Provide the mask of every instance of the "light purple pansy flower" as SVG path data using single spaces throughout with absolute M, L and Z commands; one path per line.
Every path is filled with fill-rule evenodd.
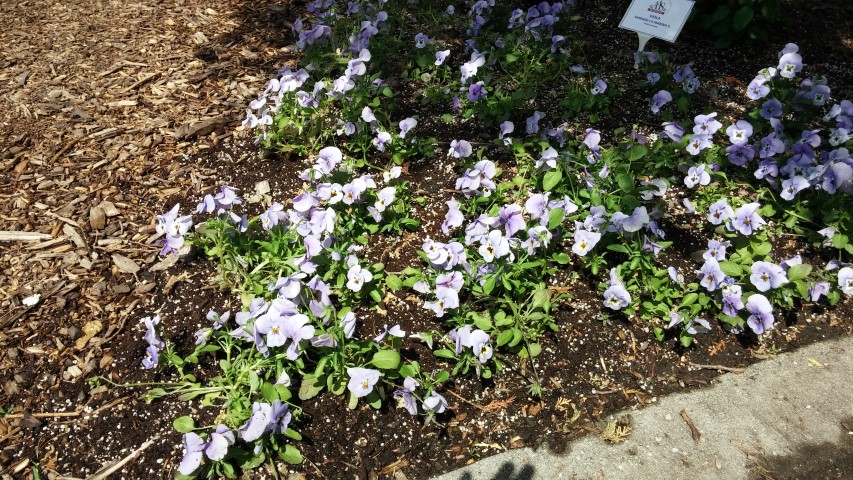
M 240 438 L 247 442 L 253 442 L 259 439 L 263 434 L 267 432 L 272 418 L 272 407 L 269 403 L 255 402 L 252 407 L 252 415 L 246 423 L 238 429 L 238 434 Z
M 207 447 L 207 443 L 197 434 L 193 432 L 189 432 L 184 434 L 183 442 L 185 450 L 184 456 L 178 468 L 179 473 L 189 476 L 200 466 L 203 459 L 203 450 Z
M 539 132 L 539 123 L 542 118 L 544 118 L 545 114 L 539 111 L 535 111 L 531 116 L 526 119 L 526 132 L 529 134 L 533 134 Z
M 441 413 L 445 411 L 448 405 L 446 399 L 441 395 L 434 391 L 430 395 L 430 396 L 424 399 L 423 404 L 424 410 L 428 412 Z
M 347 367 L 347 373 L 350 378 L 347 387 L 352 394 L 357 398 L 363 397 L 371 393 L 374 387 L 379 380 L 380 376 L 379 370 L 356 367 Z
M 801 191 L 809 187 L 810 185 L 809 181 L 802 176 L 798 175 L 782 181 L 782 189 L 780 196 L 784 199 L 790 201 Z
M 605 92 L 607 88 L 607 83 L 602 79 L 596 77 L 593 80 L 593 84 L 590 91 L 592 95 L 597 95 Z
M 707 289 L 709 291 L 714 291 L 718 289 L 725 278 L 725 274 L 721 270 L 719 263 L 715 258 L 708 258 L 698 272 L 700 280 L 700 285 Z
M 373 278 L 373 274 L 356 263 L 350 267 L 347 273 L 347 277 L 348 281 L 346 285 L 348 289 L 354 292 L 359 292 L 365 284 L 369 283 Z
M 759 113 L 763 118 L 768 119 L 779 117 L 782 113 L 782 104 L 779 100 L 775 99 L 770 99 L 765 102 L 762 107 Z
M 838 273 L 838 285 L 842 292 L 846 295 L 853 295 L 853 267 L 848 266 L 840 269 Z
M 214 432 L 212 432 L 204 450 L 205 455 L 211 460 L 215 461 L 219 461 L 223 459 L 227 453 L 229 447 L 235 443 L 235 437 L 233 432 L 225 424 L 218 424 Z
M 454 158 L 465 158 L 471 155 L 473 151 L 471 144 L 465 140 L 452 140 L 450 146 L 450 150 L 448 151 L 448 155 Z
M 761 261 L 756 261 L 751 267 L 750 281 L 756 288 L 759 292 L 765 292 L 771 289 L 775 289 L 788 282 L 786 273 L 780 265 L 773 263 Z
M 437 67 L 438 66 L 442 65 L 449 55 L 451 50 L 446 50 L 436 51 L 436 59 L 434 63 Z
M 737 122 L 727 127 L 726 132 L 731 142 L 736 145 L 742 145 L 747 143 L 749 138 L 753 133 L 753 127 L 747 120 L 738 120 Z
M 698 185 L 708 185 L 711 179 L 710 174 L 706 169 L 705 164 L 698 164 L 700 165 L 691 166 L 688 171 L 687 175 L 684 179 L 684 183 L 687 187 L 692 189 Z
M 666 90 L 661 90 L 652 97 L 652 102 L 650 108 L 653 113 L 659 113 L 661 108 L 666 104 L 670 102 L 673 98 L 670 92 Z
M 750 203 L 742 206 L 734 212 L 734 217 L 731 221 L 730 224 L 733 229 L 744 235 L 750 235 L 767 223 L 757 214 L 757 210 L 760 208 L 760 204 L 756 203 Z
M 403 384 L 403 389 L 394 391 L 394 395 L 400 398 L 400 402 L 411 415 L 417 415 L 418 412 L 416 400 L 413 394 L 420 384 L 413 377 L 406 377 Z
M 386 145 L 392 141 L 392 138 L 389 132 L 383 131 L 379 131 L 376 135 L 372 142 L 375 148 L 381 152 L 385 152 L 386 148 Z
M 745 307 L 750 314 L 747 320 L 747 323 L 754 333 L 758 335 L 762 334 L 766 331 L 773 327 L 775 319 L 772 313 L 772 307 L 769 301 L 764 295 L 758 294 L 753 294 L 748 300 Z
M 712 136 L 708 134 L 695 134 L 691 136 L 686 149 L 691 155 L 698 155 L 702 151 L 709 148 L 713 145 Z
M 614 310 L 620 310 L 630 305 L 632 298 L 621 279 L 619 277 L 616 268 L 612 268 L 609 274 L 609 278 L 607 288 L 604 293 L 604 300 L 605 306 Z
M 400 136 L 401 138 L 405 138 L 408 133 L 412 128 L 416 127 L 418 123 L 416 119 L 409 117 L 399 122 Z
M 572 252 L 581 257 L 585 256 L 601 239 L 601 233 L 597 232 L 592 232 L 580 229 L 575 231 L 574 237 L 576 242 L 572 246 Z
M 485 331 L 478 329 L 471 332 L 469 339 L 471 348 L 480 363 L 485 363 L 492 357 L 493 351 L 490 342 L 490 337 Z
M 706 260 L 713 258 L 719 261 L 725 260 L 726 256 L 726 248 L 731 245 L 729 241 L 720 241 L 712 239 L 708 241 L 708 246 L 707 250 L 703 254 L 703 258 Z
M 715 225 L 718 225 L 730 219 L 734 214 L 734 210 L 730 207 L 726 198 L 722 198 L 709 207 L 708 221 Z
M 793 78 L 803 69 L 802 58 L 798 53 L 792 52 L 783 54 L 780 59 L 778 67 L 779 75 L 785 78 Z
M 682 141 L 685 130 L 678 123 L 674 122 L 665 122 L 661 125 L 665 128 L 662 133 L 672 140 L 674 142 L 679 143 Z
M 415 35 L 415 44 L 416 48 L 421 49 L 425 47 L 429 42 L 429 40 L 428 36 L 422 33 L 419 33 Z

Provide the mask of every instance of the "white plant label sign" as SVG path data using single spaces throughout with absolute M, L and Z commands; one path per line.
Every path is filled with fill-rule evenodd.
M 633 0 L 618 27 L 636 32 L 641 36 L 641 44 L 643 36 L 658 38 L 674 43 L 680 33 L 693 7 L 693 1 L 687 0 Z

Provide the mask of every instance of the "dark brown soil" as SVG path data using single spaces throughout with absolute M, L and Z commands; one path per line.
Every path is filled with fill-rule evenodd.
M 556 312 L 561 331 L 542 339 L 543 352 L 534 363 L 510 361 L 511 369 L 487 381 L 471 377 L 455 378 L 445 386 L 450 409 L 429 426 L 389 403 L 377 412 L 364 407 L 349 412 L 342 398 L 324 394 L 304 405 L 304 413 L 297 427 L 305 439 L 300 445 L 307 462 L 289 470 L 298 478 L 389 478 L 397 468 L 411 479 L 425 479 L 506 449 L 533 446 L 562 451 L 572 439 L 601 429 L 603 419 L 620 409 L 651 404 L 661 395 L 706 386 L 720 371 L 712 366 L 744 367 L 777 352 L 788 351 L 810 343 L 853 333 L 853 304 L 848 297 L 834 309 L 805 304 L 787 314 L 774 330 L 759 340 L 750 335 L 732 336 L 718 327 L 698 337 L 689 349 L 680 348 L 675 339 L 657 342 L 648 325 L 602 311 L 597 279 L 580 270 L 577 276 L 563 272 L 554 285 L 572 296 Z M 199 424 L 210 424 L 217 412 L 199 407 L 199 402 L 158 401 L 149 405 L 140 400 L 145 388 L 121 388 L 101 379 L 100 386 L 84 381 L 96 375 L 115 383 L 174 381 L 174 373 L 155 374 L 140 367 L 145 347 L 138 318 L 160 313 L 164 338 L 184 351 L 192 349 L 194 335 L 208 310 L 235 309 L 239 303 L 229 294 L 207 285 L 214 274 L 213 264 L 202 258 L 158 272 L 141 271 L 136 278 L 156 283 L 154 289 L 104 301 L 101 307 L 123 313 L 126 321 L 110 340 L 93 350 L 53 356 L 44 354 L 45 346 L 76 341 L 65 320 L 89 317 L 84 295 L 73 291 L 66 306 L 43 317 L 37 307 L 11 323 L 3 334 L 2 377 L 16 387 L 0 394 L 0 407 L 24 414 L 3 418 L 0 433 L 0 470 L 17 478 L 30 478 L 37 467 L 43 478 L 59 474 L 82 478 L 127 455 L 152 438 L 154 444 L 120 470 L 123 479 L 170 478 L 182 456 L 181 435 L 172 430 L 172 419 L 192 414 Z M 737 91 L 724 88 L 726 76 L 747 81 L 756 71 L 776 60 L 776 51 L 787 42 L 798 42 L 809 67 L 826 74 L 835 91 L 849 91 L 853 81 L 853 44 L 849 32 L 850 7 L 844 2 L 827 2 L 819 13 L 792 1 L 792 13 L 767 45 L 743 45 L 727 51 L 712 50 L 699 35 L 686 31 L 676 45 L 655 44 L 681 62 L 693 61 L 703 83 L 720 86 L 720 102 L 742 100 Z M 589 20 L 583 27 L 590 69 L 627 88 L 604 129 L 634 123 L 655 126 L 660 122 L 648 113 L 648 92 L 632 88 L 634 35 L 615 28 L 629 1 L 582 2 L 578 14 Z M 294 175 L 305 166 L 301 159 L 262 158 L 249 139 L 199 139 L 206 148 L 172 159 L 179 172 L 204 171 L 207 190 L 224 183 L 251 193 L 258 181 L 269 181 L 274 199 L 289 200 L 300 186 Z M 453 179 L 445 159 L 409 165 L 408 178 L 428 199 L 427 206 L 414 210 L 426 233 L 442 239 L 438 228 Z M 287 45 L 282 32 L 271 27 L 296 6 L 264 3 L 244 9 L 246 23 L 197 54 L 213 57 L 250 32 L 251 21 L 263 26 L 256 34 L 261 45 L 276 47 Z M 374 312 L 361 312 L 360 336 L 375 335 L 384 323 L 398 323 L 408 332 L 442 329 L 416 298 L 401 292 L 384 317 Z M 664 260 L 688 273 L 696 267 L 689 254 L 701 248 L 705 240 L 689 230 L 676 228 L 686 220 L 674 217 L 668 230 L 677 242 Z M 421 232 L 410 241 L 387 238 L 373 246 L 369 254 L 385 261 L 390 271 L 415 262 Z M 422 345 L 411 340 L 403 355 L 429 369 L 447 367 Z M 800 457 L 782 460 L 770 470 L 783 478 L 792 470 L 810 477 L 808 450 Z M 132 277 L 104 267 L 100 274 L 107 290 L 138 283 Z M 191 206 L 201 198 L 196 192 L 182 188 L 163 200 Z M 534 367 L 544 381 L 542 398 L 532 398 L 526 391 Z M 286 58 L 257 60 L 256 71 L 262 77 L 274 71 Z M 157 209 L 141 190 L 127 190 L 127 203 Z M 81 380 L 63 376 L 73 364 L 87 372 Z M 24 323 L 39 322 L 40 329 L 22 336 Z M 273 478 L 272 472 L 260 471 L 244 478 Z M 203 363 L 200 376 L 212 373 L 215 367 Z M 29 416 L 43 413 L 80 412 L 72 415 Z

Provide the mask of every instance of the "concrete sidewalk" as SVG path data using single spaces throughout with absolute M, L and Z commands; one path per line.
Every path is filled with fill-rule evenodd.
M 636 479 L 797 479 L 853 478 L 853 338 L 843 338 L 812 345 L 751 366 L 743 374 L 723 374 L 708 388 L 661 398 L 658 403 L 640 410 L 626 411 L 633 417 L 632 432 L 628 439 L 620 444 L 608 444 L 595 434 L 570 443 L 564 454 L 549 453 L 546 446 L 537 451 L 526 448 L 502 453 L 441 476 L 433 480 Z M 702 436 L 698 444 L 694 442 L 689 427 L 679 414 L 684 409 Z

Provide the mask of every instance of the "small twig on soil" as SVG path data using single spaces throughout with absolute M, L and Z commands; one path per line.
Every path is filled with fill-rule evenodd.
M 696 368 L 701 369 L 705 369 L 718 370 L 735 373 L 741 374 L 746 370 L 744 368 L 736 367 L 729 367 L 721 365 L 711 364 L 702 364 L 690 363 L 690 366 Z
M 49 234 L 34 232 L 10 231 L 0 231 L 0 241 L 18 241 L 27 242 L 49 240 L 52 238 Z
M 67 417 L 73 417 L 81 415 L 82 410 L 71 412 L 53 412 L 35 413 L 28 415 L 36 418 Z M 19 419 L 24 417 L 23 413 L 19 414 L 12 414 L 4 415 L 3 418 L 8 419 Z
M 134 300 L 121 316 L 119 326 L 110 334 L 99 343 L 101 347 L 110 341 L 119 333 L 124 329 L 125 325 L 130 313 L 133 309 L 138 304 L 138 300 Z
M 153 437 L 141 445 L 141 446 L 124 458 L 86 478 L 86 480 L 105 480 L 112 474 L 122 468 L 126 464 L 133 460 L 152 445 L 159 439 L 160 434 L 158 434 Z
M 455 397 L 463 402 L 468 404 L 482 411 L 486 412 L 489 410 L 487 409 L 481 405 L 472 402 L 464 398 L 451 390 L 447 390 L 447 393 L 449 393 Z
M 85 480 L 105 480 L 111 475 L 120 469 L 126 464 L 133 460 L 143 452 L 150 447 L 162 436 L 158 434 L 153 437 L 144 443 L 138 448 L 125 457 L 87 477 Z M 76 477 L 57 476 L 55 480 L 84 480 Z
M 61 149 L 51 158 L 48 164 L 51 164 L 61 157 L 69 150 L 80 141 L 84 137 L 80 136 L 82 137 L 77 137 L 72 139 Z
M 692 420 L 687 413 L 685 409 L 682 409 L 679 413 L 680 415 L 687 424 L 691 431 L 692 437 L 695 443 L 699 444 L 701 437 L 701 433 L 695 425 Z
M 155 72 L 144 77 L 140 80 L 136 82 L 119 93 L 123 94 L 131 91 L 145 83 L 159 76 L 161 72 Z
M 37 418 L 73 417 L 81 416 L 86 417 L 93 416 L 104 410 L 112 407 L 128 399 L 130 397 L 126 396 L 124 397 L 120 397 L 90 412 L 86 413 L 81 409 L 73 412 L 46 412 L 29 414 L 29 416 Z M 24 414 L 10 414 L 3 416 L 3 418 L 10 419 L 24 418 Z
M 8 439 L 17 434 L 20 430 L 20 428 L 16 427 L 12 429 L 7 433 L 7 434 L 1 437 L 0 438 L 0 444 L 1 444 Z
M 328 478 L 326 477 L 315 463 L 309 459 L 304 459 L 312 466 L 317 474 L 324 479 Z

